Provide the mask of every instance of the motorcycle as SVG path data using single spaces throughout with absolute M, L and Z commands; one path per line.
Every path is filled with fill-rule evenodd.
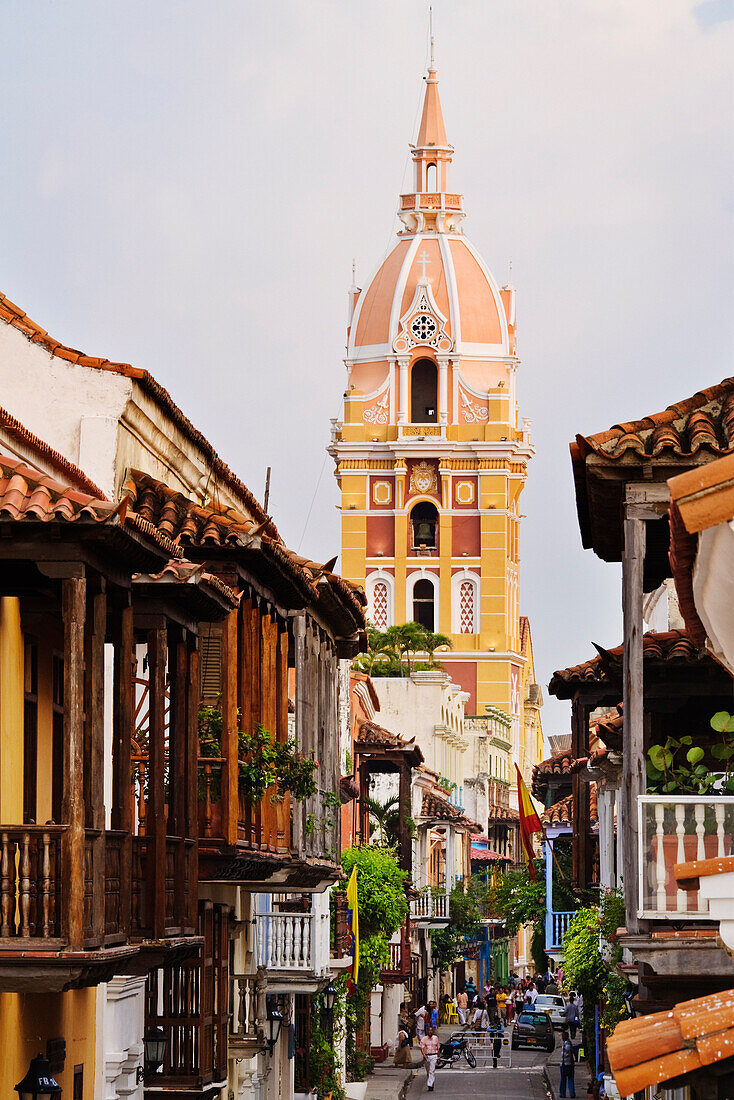
M 468 1040 L 464 1035 L 454 1035 L 447 1041 L 440 1044 L 439 1055 L 437 1062 L 437 1068 L 443 1068 L 447 1066 L 451 1066 L 463 1056 L 468 1064 L 471 1068 L 476 1068 L 476 1059 L 469 1045 Z

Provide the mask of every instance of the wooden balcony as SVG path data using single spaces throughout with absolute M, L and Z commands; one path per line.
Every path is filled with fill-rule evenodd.
M 411 949 L 410 924 L 407 920 L 389 945 L 390 955 L 390 962 L 381 972 L 381 980 L 383 984 L 395 984 L 404 983 L 409 980 L 411 972 Z

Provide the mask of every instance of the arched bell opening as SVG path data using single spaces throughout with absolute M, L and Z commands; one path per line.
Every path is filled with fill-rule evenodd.
M 434 550 L 438 548 L 438 532 L 439 520 L 438 511 L 435 505 L 428 501 L 421 501 L 412 509 L 411 516 L 412 550 Z
M 415 424 L 426 423 L 436 423 L 438 419 L 438 374 L 436 364 L 428 359 L 421 359 L 414 364 L 411 374 L 411 422 Z

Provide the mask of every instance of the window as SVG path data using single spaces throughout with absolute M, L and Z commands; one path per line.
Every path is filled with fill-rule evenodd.
M 413 620 L 421 625 L 430 632 L 434 632 L 434 587 L 432 582 L 425 577 L 415 582 L 413 590 Z
M 437 168 L 436 164 L 430 164 L 427 166 L 426 181 L 426 190 L 430 193 L 434 193 L 438 191 L 437 180 Z
M 475 623 L 475 586 L 473 581 L 469 580 L 463 580 L 460 586 L 460 600 L 459 617 L 460 633 L 465 634 L 471 634 L 475 632 L 474 621 Z
M 388 587 L 386 581 L 376 581 L 373 587 L 372 598 L 372 621 L 376 628 L 380 630 L 385 630 L 388 625 Z
M 436 549 L 438 545 L 438 512 L 436 506 L 427 501 L 421 501 L 411 511 L 412 549 Z
M 436 365 L 430 359 L 420 359 L 413 365 L 411 376 L 411 423 L 437 423 L 438 376 Z M 426 325 L 426 338 L 433 338 L 428 336 L 428 329 Z

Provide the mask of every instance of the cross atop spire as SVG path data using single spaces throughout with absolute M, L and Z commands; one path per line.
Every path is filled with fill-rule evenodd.
M 433 21 L 432 12 L 432 5 L 429 5 L 429 26 L 430 48 L 429 71 L 435 71 L 434 48 Z

